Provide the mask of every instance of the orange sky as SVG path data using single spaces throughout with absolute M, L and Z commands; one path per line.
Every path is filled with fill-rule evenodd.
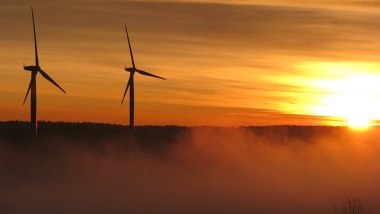
M 116 0 L 112 1 L 64 0 L 58 1 L 36 0 L 4 0 L 0 9 L 1 44 L 0 59 L 1 72 L 0 77 L 0 120 L 29 120 L 29 101 L 22 105 L 31 75 L 21 66 L 34 63 L 33 40 L 30 6 L 34 6 L 40 65 L 68 94 L 63 93 L 39 75 L 37 79 L 38 107 L 38 119 L 56 121 L 84 121 L 129 124 L 129 110 L 128 99 L 122 107 L 120 103 L 129 75 L 123 68 L 131 65 L 124 28 L 127 23 L 137 67 L 168 79 L 165 81 L 139 75 L 135 75 L 136 125 L 156 124 L 161 125 L 218 125 L 223 126 L 284 124 L 305 125 L 346 125 L 348 118 L 364 118 L 375 122 L 380 119 L 380 69 L 379 65 L 380 35 L 380 5 L 375 1 L 266 1 L 250 0 L 232 1 L 226 0 L 153 2 Z

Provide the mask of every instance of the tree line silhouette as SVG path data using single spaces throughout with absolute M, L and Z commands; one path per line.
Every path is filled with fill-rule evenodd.
M 35 144 L 60 143 L 68 143 L 75 144 L 75 146 L 81 146 L 91 148 L 102 147 L 107 144 L 136 144 L 146 149 L 156 149 L 165 146 L 166 144 L 175 142 L 175 138 L 187 129 L 187 127 L 179 126 L 172 126 L 168 125 L 164 126 L 137 126 L 134 134 L 129 131 L 128 126 L 118 124 L 83 122 L 62 122 L 40 121 L 38 123 L 38 142 Z M 31 145 L 30 134 L 30 123 L 25 121 L 19 121 L 6 121 L 0 122 L 0 142 L 7 144 L 20 149 L 29 149 Z
M 217 132 L 232 135 L 237 131 L 242 131 L 250 133 L 256 137 L 269 138 L 266 142 L 278 144 L 282 144 L 291 141 L 313 142 L 311 141 L 319 136 L 329 136 L 343 134 L 350 131 L 348 127 L 318 126 L 293 126 L 289 125 L 257 126 L 225 127 L 201 126 L 188 127 L 171 125 L 159 126 L 147 125 L 149 126 L 137 126 L 134 134 L 131 133 L 126 125 L 103 123 L 81 122 L 61 122 L 39 121 L 38 130 L 39 134 L 37 144 L 43 144 L 55 142 L 60 142 L 63 144 L 69 142 L 78 146 L 82 146 L 90 148 L 103 147 L 104 145 L 111 144 L 129 145 L 134 143 L 145 149 L 158 149 L 191 137 L 191 131 L 211 129 Z M 6 121 L 0 122 L 0 142 L 8 144 L 20 149 L 25 149 L 30 147 L 30 123 L 25 121 L 19 121 Z M 212 140 L 213 136 L 208 136 Z

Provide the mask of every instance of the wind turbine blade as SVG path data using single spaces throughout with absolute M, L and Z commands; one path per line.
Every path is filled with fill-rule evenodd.
M 30 90 L 31 88 L 32 80 L 31 80 L 27 91 L 26 95 L 24 99 L 23 105 L 24 105 L 27 98 Z
M 130 77 L 127 84 L 124 94 L 122 99 L 121 104 L 122 105 L 126 94 L 130 85 L 131 79 L 131 75 Z
M 132 63 L 133 67 L 133 68 L 137 68 L 135 66 L 134 59 L 131 46 L 129 37 L 126 25 L 125 26 L 126 33 L 128 41 L 128 42 L 130 53 Z
M 166 80 L 165 78 L 152 74 L 142 70 L 136 69 L 136 71 L 140 74 L 153 77 L 161 79 Z
M 41 69 L 39 71 L 43 77 L 49 81 L 56 86 L 65 93 L 66 93 L 53 79 L 49 76 Z
M 34 36 L 35 52 L 35 65 L 38 66 L 39 66 L 38 54 L 37 47 L 37 41 L 36 37 L 35 24 L 33 10 L 32 6 L 31 9 L 32 14 L 33 28 Z

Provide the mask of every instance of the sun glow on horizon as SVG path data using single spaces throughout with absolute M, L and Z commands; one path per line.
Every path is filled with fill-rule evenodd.
M 312 81 L 311 86 L 318 88 L 321 92 L 320 97 L 317 101 L 318 105 L 311 106 L 310 108 L 313 113 L 320 116 L 329 116 L 340 117 L 344 121 L 345 125 L 355 128 L 365 128 L 374 125 L 371 121 L 380 118 L 380 76 L 378 73 L 380 70 L 378 65 L 372 64 L 348 63 L 349 64 L 339 63 L 322 63 L 318 64 L 313 64 L 312 69 L 328 75 L 322 79 Z
M 346 118 L 347 122 L 347 126 L 357 129 L 362 129 L 370 127 L 372 125 L 370 120 L 366 118 L 358 117 L 353 117 L 351 118 Z

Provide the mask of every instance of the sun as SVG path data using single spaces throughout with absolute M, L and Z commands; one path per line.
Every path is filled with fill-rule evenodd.
M 316 65 L 319 71 L 323 70 L 328 72 L 329 76 L 313 81 L 311 84 L 319 90 L 320 95 L 318 100 L 316 101 L 318 104 L 311 107 L 312 111 L 317 115 L 337 118 L 341 118 L 340 121 L 335 120 L 333 125 L 346 125 L 353 128 L 365 128 L 374 125 L 376 125 L 371 122 L 380 119 L 380 76 L 378 73 L 378 66 L 354 64 L 329 63 L 331 64 Z
M 372 125 L 370 119 L 363 117 L 364 118 L 358 117 L 353 117 L 349 118 L 346 118 L 347 122 L 347 126 L 357 129 L 362 129 L 370 127 Z

